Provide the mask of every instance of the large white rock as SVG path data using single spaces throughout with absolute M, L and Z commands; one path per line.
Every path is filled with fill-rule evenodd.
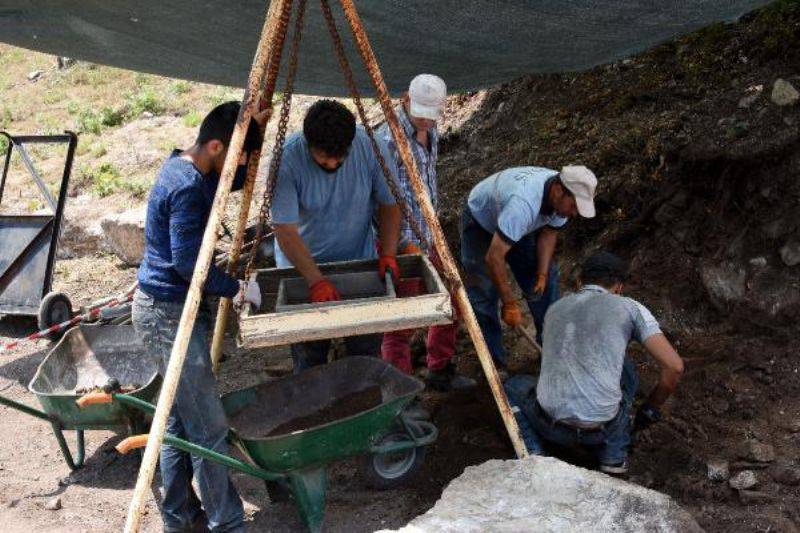
M 576 467 L 552 458 L 530 457 L 522 460 L 494 460 L 466 469 L 462 475 L 451 482 L 433 508 L 404 527 L 397 533 L 423 533 L 514 532 L 528 531 L 545 532 L 701 532 L 701 528 L 690 515 L 664 494 L 596 472 Z
M 141 262 L 144 252 L 144 232 L 146 213 L 146 205 L 117 214 L 109 215 L 101 220 L 101 224 L 105 244 L 110 251 L 114 253 L 125 263 L 132 266 L 137 266 Z

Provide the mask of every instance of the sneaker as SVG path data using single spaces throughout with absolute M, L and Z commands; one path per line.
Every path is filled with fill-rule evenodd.
M 628 470 L 628 464 L 627 460 L 617 463 L 611 464 L 601 463 L 599 467 L 600 471 L 613 476 L 617 476 L 627 474 Z
M 457 373 L 453 364 L 449 363 L 446 367 L 440 370 L 429 370 L 425 379 L 427 386 L 431 389 L 443 392 L 471 389 L 477 385 L 476 381 L 468 377 Z

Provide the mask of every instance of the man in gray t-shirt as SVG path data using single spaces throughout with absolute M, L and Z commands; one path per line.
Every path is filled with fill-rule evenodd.
M 546 442 L 568 447 L 589 448 L 595 452 L 602 471 L 619 475 L 627 470 L 627 450 L 630 443 L 631 428 L 629 412 L 639 383 L 634 365 L 625 355 L 631 339 L 640 342 L 661 367 L 660 380 L 636 415 L 635 427 L 643 428 L 660 419 L 659 408 L 675 389 L 683 369 L 682 360 L 665 337 L 653 315 L 641 303 L 621 295 L 628 266 L 613 254 L 601 253 L 591 257 L 584 263 L 581 273 L 581 289 L 553 304 L 547 313 L 540 375 L 537 380 L 531 376 L 521 376 L 510 379 L 506 384 L 510 402 L 517 407 L 526 426 L 523 435 L 532 453 L 543 453 Z

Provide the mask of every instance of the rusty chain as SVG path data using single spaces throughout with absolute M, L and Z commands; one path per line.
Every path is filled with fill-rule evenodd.
M 264 121 L 264 126 L 259 128 L 261 135 L 265 135 L 266 125 L 272 117 L 273 96 L 280 68 L 281 59 L 293 4 L 292 0 L 288 0 L 282 4 L 282 10 L 278 19 L 269 51 L 270 55 L 267 64 L 267 73 L 260 93 L 259 110 L 269 110 Z M 245 182 L 245 187 L 251 187 L 251 192 L 255 181 L 263 146 L 252 151 L 248 160 L 247 175 Z M 237 271 L 239 253 L 231 252 L 228 272 L 234 276 Z M 241 249 L 247 250 L 253 245 L 254 241 L 250 241 L 241 245 Z M 256 249 L 252 247 L 251 252 Z
M 307 0 L 299 0 L 290 50 L 289 63 L 275 142 L 263 199 L 256 227 L 256 234 L 253 250 L 248 261 L 245 271 L 244 279 L 249 281 L 257 256 L 257 249 L 264 237 L 264 232 L 267 226 L 284 147 L 284 144 L 291 106 L 291 102 L 300 46 Z M 270 60 L 270 70 L 274 67 L 276 76 L 280 63 L 280 57 L 276 53 Z M 282 13 L 281 21 L 283 25 L 284 18 Z M 288 15 L 286 22 L 288 26 Z M 277 55 L 277 60 L 273 61 Z
M 357 109 L 359 117 L 371 143 L 374 152 L 383 172 L 384 176 L 397 204 L 415 236 L 426 251 L 430 250 L 429 242 L 418 223 L 411 215 L 405 199 L 396 182 L 393 178 L 375 138 L 374 132 L 368 121 L 361 99 L 360 93 L 354 80 L 352 70 L 345 53 L 343 43 L 327 0 L 320 0 L 323 12 L 340 66 L 351 95 Z

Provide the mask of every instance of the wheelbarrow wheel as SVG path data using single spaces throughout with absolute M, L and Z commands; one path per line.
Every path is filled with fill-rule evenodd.
M 383 454 L 372 454 L 361 457 L 361 474 L 369 487 L 379 490 L 386 490 L 396 488 L 404 485 L 413 479 L 418 473 L 424 461 L 426 449 L 423 445 L 419 447 L 413 447 L 400 451 Z M 380 438 L 376 444 L 380 446 L 414 441 L 403 429 L 396 428 Z
M 49 292 L 42 300 L 39 307 L 38 320 L 38 327 L 40 331 L 69 320 L 73 317 L 73 312 L 71 302 L 65 294 L 58 292 Z M 64 331 L 50 333 L 47 337 L 54 342 L 63 336 Z

